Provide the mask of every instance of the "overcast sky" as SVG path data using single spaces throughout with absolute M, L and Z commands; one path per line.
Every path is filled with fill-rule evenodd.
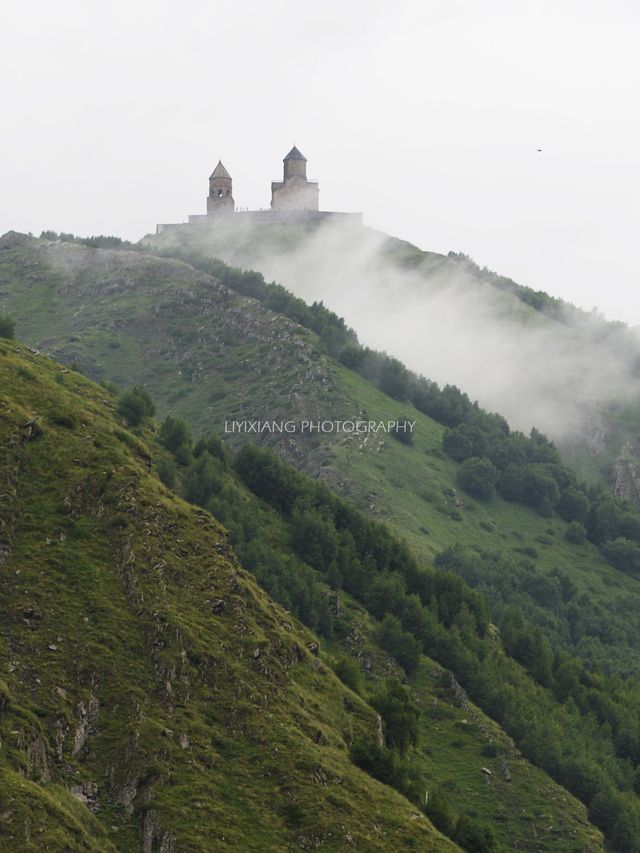
M 39 233 L 46 228 L 83 234 L 110 233 L 136 240 L 160 222 L 182 222 L 189 213 L 204 213 L 208 176 L 220 157 L 232 175 L 237 206 L 268 207 L 271 180 L 281 177 L 282 159 L 294 141 L 308 158 L 308 176 L 319 180 L 321 208 L 364 211 L 365 223 L 434 251 L 464 251 L 482 265 L 616 319 L 640 324 L 640 278 L 635 257 L 640 208 L 640 62 L 640 5 L 634 0 L 327 0 L 182 0 L 176 3 L 159 0 L 34 0 L 4 4 L 0 34 L 1 109 L 0 233 L 10 229 Z

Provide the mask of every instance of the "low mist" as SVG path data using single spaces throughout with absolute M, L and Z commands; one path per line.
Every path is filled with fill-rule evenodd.
M 214 236 L 215 254 L 233 265 L 261 270 L 267 280 L 276 280 L 307 301 L 321 300 L 354 328 L 362 344 L 397 357 L 411 369 L 441 384 L 455 384 L 486 408 L 505 415 L 513 428 L 529 431 L 533 425 L 563 444 L 598 432 L 599 415 L 607 405 L 630 403 L 640 399 L 640 384 L 634 375 L 638 336 L 620 324 L 607 324 L 600 315 L 582 314 L 579 325 L 570 326 L 535 311 L 513 295 L 484 282 L 457 263 L 441 255 L 422 255 L 407 244 L 365 227 L 332 221 L 293 241 L 281 232 L 277 239 L 262 226 L 234 225 L 232 239 Z M 199 247 L 211 255 L 211 241 Z

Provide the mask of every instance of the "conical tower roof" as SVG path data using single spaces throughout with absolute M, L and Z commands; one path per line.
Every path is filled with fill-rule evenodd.
M 217 165 L 210 177 L 213 178 L 222 178 L 231 179 L 230 175 L 220 160 Z
M 289 160 L 302 160 L 306 162 L 307 158 L 299 151 L 295 145 L 293 147 L 285 157 L 284 160 L 285 162 Z

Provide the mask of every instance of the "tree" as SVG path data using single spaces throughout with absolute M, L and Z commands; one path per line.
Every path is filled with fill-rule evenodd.
M 614 827 L 612 835 L 612 840 L 621 853 L 640 853 L 640 812 L 636 802 L 630 797 L 625 797 L 624 807 Z
M 162 483 L 169 488 L 174 488 L 176 483 L 176 467 L 174 461 L 170 458 L 160 458 L 156 465 L 156 471 Z
M 15 321 L 9 315 L 0 315 L 0 338 L 10 339 L 14 339 L 15 335 Z
M 442 441 L 443 450 L 455 461 L 462 462 L 473 455 L 473 444 L 470 436 L 464 433 L 458 428 L 447 428 L 444 433 Z
M 589 819 L 609 834 L 610 834 L 621 815 L 624 809 L 624 803 L 619 792 L 614 789 L 612 785 L 608 784 L 600 789 L 591 802 L 589 809 Z
M 473 818 L 465 814 L 460 816 L 456 824 L 453 834 L 453 840 L 461 847 L 469 853 L 495 853 L 498 849 L 498 844 L 493 829 L 488 825 Z
M 389 679 L 386 683 L 384 689 L 378 691 L 371 699 L 371 704 L 380 714 L 382 718 L 387 745 L 398 750 L 400 754 L 404 754 L 409 748 L 417 745 L 418 737 L 420 713 L 408 690 L 402 686 L 397 679 Z
M 358 370 L 362 363 L 366 354 L 365 349 L 353 343 L 349 343 L 342 348 L 338 355 L 338 360 L 349 369 Z
M 495 492 L 495 487 L 499 477 L 499 472 L 490 460 L 484 457 L 471 457 L 463 462 L 458 472 L 456 480 L 459 486 L 472 495 L 482 500 L 490 500 Z
M 379 627 L 377 633 L 377 642 L 395 658 L 409 676 L 413 675 L 417 671 L 422 651 L 422 643 L 414 638 L 411 634 L 403 631 L 400 620 L 388 613 Z
M 359 694 L 362 688 L 362 675 L 360 667 L 357 661 L 352 657 L 343 653 L 336 661 L 333 667 L 335 673 L 341 681 L 355 692 Z
M 292 545 L 301 558 L 315 569 L 325 572 L 336 559 L 338 548 L 338 541 L 336 531 L 332 523 L 324 518 L 318 510 L 313 508 L 303 509 L 301 504 L 294 508 L 292 516 Z
M 565 539 L 570 543 L 579 545 L 584 543 L 586 539 L 586 529 L 583 524 L 578 521 L 572 521 L 567 527 L 565 534 Z
M 498 489 L 503 498 L 508 501 L 523 501 L 525 494 L 525 471 L 523 466 L 512 462 L 507 465 L 500 478 L 498 485 Z
M 220 463 L 211 457 L 208 453 L 204 453 L 190 466 L 184 481 L 184 496 L 187 501 L 205 507 L 209 499 L 220 491 L 223 485 Z
M 593 504 L 586 519 L 586 526 L 588 533 L 588 539 L 598 545 L 608 540 L 613 540 L 620 535 L 619 521 L 621 513 L 613 498 L 606 497 L 598 502 Z
M 126 420 L 130 426 L 136 426 L 143 422 L 145 417 L 151 417 L 155 412 L 155 406 L 149 392 L 142 388 L 135 386 L 136 387 L 122 393 L 118 399 L 118 405 L 117 410 L 120 416 Z
M 425 808 L 425 811 L 432 823 L 444 834 L 451 837 L 455 826 L 455 816 L 453 811 L 447 800 L 438 790 L 429 794 Z
M 525 502 L 536 509 L 545 517 L 550 516 L 559 499 L 559 489 L 557 483 L 547 465 L 543 463 L 535 462 L 526 466 L 525 471 L 524 498 Z
M 403 577 L 397 572 L 391 573 L 379 573 L 370 583 L 364 594 L 366 606 L 370 613 L 377 618 L 382 618 L 385 614 L 390 612 L 399 616 L 404 607 L 406 599 L 406 584 Z
M 190 443 L 189 429 L 184 421 L 178 418 L 167 416 L 160 425 L 158 436 L 161 443 L 164 447 L 173 453 L 180 447 Z
M 409 373 L 402 363 L 398 360 L 394 358 L 386 357 L 381 367 L 378 379 L 378 387 L 385 393 L 397 400 L 404 401 L 408 399 L 409 395 Z
M 237 453 L 234 460 L 235 469 L 244 482 L 253 493 L 262 498 L 279 511 L 289 513 L 298 495 L 300 479 L 294 471 L 283 463 L 273 452 L 265 448 L 259 448 L 251 444 L 244 444 Z
M 353 742 L 350 748 L 350 758 L 352 762 L 373 777 L 384 783 L 401 790 L 403 786 L 403 768 L 399 754 L 395 751 L 382 746 L 372 738 L 366 737 L 360 737 Z
M 619 570 L 635 575 L 640 574 L 640 544 L 637 543 L 623 537 L 619 537 L 615 540 L 605 542 L 602 546 L 602 550 L 603 554 L 609 563 Z
M 557 509 L 562 518 L 569 522 L 584 522 L 588 513 L 590 504 L 586 495 L 573 486 L 570 486 L 562 492 Z
M 401 443 L 408 445 L 412 445 L 414 438 L 410 420 L 400 416 L 396 420 L 397 425 L 395 430 L 390 434 Z
M 193 455 L 197 458 L 205 451 L 222 462 L 225 468 L 228 464 L 228 455 L 222 439 L 217 433 L 211 433 L 206 436 L 199 439 L 193 448 Z

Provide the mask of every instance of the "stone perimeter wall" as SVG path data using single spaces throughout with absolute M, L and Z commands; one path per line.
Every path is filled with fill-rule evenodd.
M 156 234 L 175 230 L 190 229 L 195 226 L 213 227 L 219 221 L 225 223 L 235 222 L 239 224 L 252 223 L 300 223 L 336 220 L 358 224 L 363 224 L 363 214 L 359 212 L 355 213 L 349 213 L 326 211 L 271 210 L 263 211 L 242 211 L 231 213 L 221 213 L 217 215 L 190 215 L 187 223 L 177 223 L 157 224 L 156 229 Z

